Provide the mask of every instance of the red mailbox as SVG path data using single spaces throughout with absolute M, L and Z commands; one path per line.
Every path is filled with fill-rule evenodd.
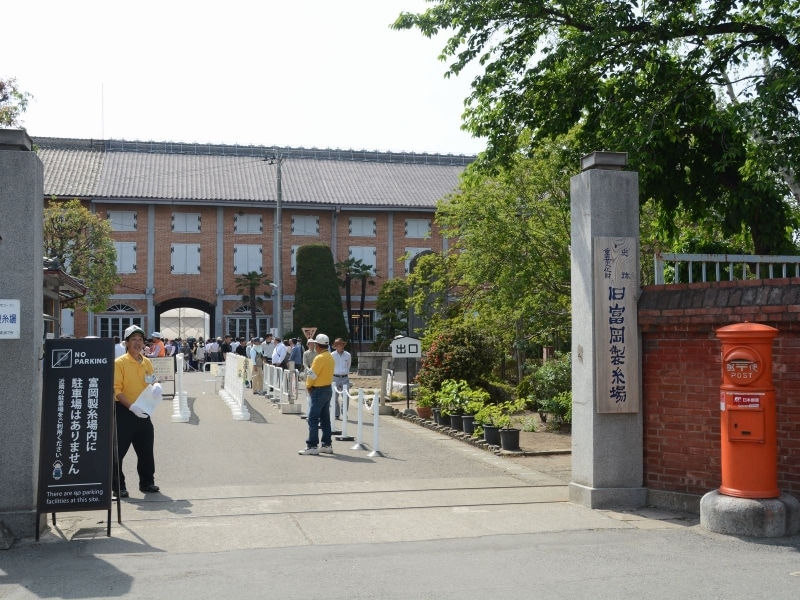
M 752 323 L 743 323 L 722 327 L 715 332 L 722 343 L 722 384 L 720 390 L 722 484 L 718 491 L 726 495 L 744 498 L 776 498 L 781 495 L 777 485 L 777 447 L 775 391 L 772 380 L 772 343 L 778 332 L 776 328 Z

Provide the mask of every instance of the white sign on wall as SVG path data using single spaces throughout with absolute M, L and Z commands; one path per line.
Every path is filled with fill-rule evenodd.
M 596 324 L 595 345 L 598 413 L 637 413 L 639 409 L 639 361 L 637 303 L 639 288 L 637 264 L 637 239 L 632 237 L 594 237 L 594 267 Z
M 20 299 L 0 299 L 0 339 L 20 339 Z

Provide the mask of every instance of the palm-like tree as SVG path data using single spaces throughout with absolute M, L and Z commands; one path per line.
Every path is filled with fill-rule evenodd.
M 351 343 L 354 339 L 352 325 L 352 306 L 351 287 L 353 276 L 353 272 L 357 269 L 356 264 L 364 264 L 360 260 L 349 258 L 346 260 L 337 262 L 335 265 L 337 275 L 340 279 L 340 285 L 345 289 L 347 317 L 347 326 Z
M 359 280 L 361 284 L 360 314 L 363 318 L 367 284 L 374 285 L 372 278 L 376 276 L 374 268 L 370 265 L 365 263 L 360 259 L 348 258 L 350 259 L 336 263 L 337 274 L 341 279 L 340 284 L 345 288 L 347 312 L 348 316 L 348 328 L 351 345 L 355 340 L 353 325 L 352 296 L 351 284 L 355 280 Z M 358 343 L 358 351 L 361 352 L 361 335 L 359 335 Z M 363 331 L 360 327 L 359 331 Z
M 372 265 L 366 264 L 358 260 L 351 278 L 361 281 L 361 286 L 360 307 L 359 307 L 361 318 L 358 339 L 358 352 L 360 353 L 362 349 L 362 345 L 364 325 L 363 321 L 364 317 L 366 290 L 367 285 L 375 285 L 373 278 L 377 276 L 375 270 Z
M 262 307 L 268 296 L 259 296 L 259 289 L 267 287 L 273 282 L 267 275 L 259 273 L 254 270 L 246 274 L 236 277 L 235 282 L 237 289 L 237 294 L 240 294 L 242 302 L 249 305 L 251 317 L 251 337 L 258 335 L 257 326 L 256 308 Z

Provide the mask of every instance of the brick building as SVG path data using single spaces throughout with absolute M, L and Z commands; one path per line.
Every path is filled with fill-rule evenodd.
M 425 250 L 441 251 L 445 243 L 433 222 L 437 201 L 456 190 L 461 172 L 475 157 L 467 156 L 314 149 L 46 138 L 34 138 L 44 169 L 44 199 L 82 199 L 90 210 L 110 221 L 117 251 L 117 270 L 122 280 L 104 313 L 74 313 L 74 335 L 114 336 L 133 323 L 150 332 L 160 327 L 160 315 L 175 308 L 193 308 L 209 315 L 209 329 L 203 335 L 251 336 L 248 308 L 236 293 L 235 277 L 255 270 L 277 280 L 275 249 L 279 175 L 281 182 L 281 273 L 283 334 L 303 325 L 292 323 L 296 250 L 305 244 L 329 244 L 336 261 L 356 258 L 375 267 L 377 285 L 370 290 L 364 315 L 359 315 L 365 343 L 373 339 L 374 305 L 381 282 L 405 276 L 410 258 Z M 274 327 L 275 311 L 269 300 L 259 312 L 259 335 Z

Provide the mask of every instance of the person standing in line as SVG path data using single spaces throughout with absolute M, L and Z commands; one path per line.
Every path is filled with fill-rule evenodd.
M 226 361 L 227 354 L 232 352 L 232 346 L 231 344 L 232 336 L 226 335 L 220 347 L 221 358 L 222 362 Z
M 207 349 L 210 362 L 220 362 L 220 348 L 221 338 L 211 339 L 210 345 Z
M 335 365 L 333 383 L 340 389 L 350 385 L 349 378 L 349 374 L 351 363 L 351 354 L 345 350 L 346 343 L 343 338 L 336 338 L 333 343 L 334 351 L 332 355 Z M 341 411 L 338 401 L 336 402 L 335 411 L 335 417 L 339 420 Z
M 237 343 L 235 348 L 233 349 L 234 353 L 241 356 L 246 357 L 248 356 L 248 348 L 243 337 L 240 337 Z
M 118 358 L 126 353 L 126 349 L 125 345 L 121 341 L 120 336 L 114 336 L 115 348 L 115 359 Z
M 252 387 L 254 395 L 263 395 L 263 367 L 264 363 L 263 346 L 263 338 L 253 338 L 250 348 L 250 358 L 252 366 Z
M 303 352 L 302 359 L 303 370 L 307 372 L 310 370 L 315 356 L 316 354 L 315 349 L 316 341 L 312 338 L 307 341 L 308 349 Z
M 278 338 L 276 338 L 271 358 L 272 366 L 284 368 L 284 364 L 286 360 L 288 353 L 287 349 L 283 341 Z
M 262 345 L 262 355 L 263 353 L 265 363 L 270 364 L 272 363 L 271 357 L 274 350 L 275 344 L 273 339 L 273 335 L 269 333 L 265 335 L 264 342 Z
M 146 354 L 146 358 L 157 358 L 164 357 L 166 354 L 165 346 L 162 340 L 161 333 L 156 331 L 151 334 L 151 338 L 154 340 L 150 347 L 150 352 Z
M 334 371 L 334 361 L 328 349 L 330 339 L 324 334 L 318 334 L 315 339 L 316 355 L 306 378 L 306 387 L 310 395 L 307 413 L 308 435 L 305 449 L 298 451 L 302 455 L 333 454 L 332 441 L 332 433 L 330 415 L 330 403 L 332 395 L 332 383 Z M 320 426 L 322 430 L 322 447 L 319 449 L 319 430 Z
M 201 337 L 196 344 L 194 350 L 194 358 L 196 362 L 196 367 L 198 371 L 202 371 L 204 367 L 206 353 L 205 344 Z
M 145 339 L 143 330 L 134 325 L 126 329 L 124 335 L 127 353 L 115 360 L 114 392 L 117 433 L 117 452 L 118 462 L 113 471 L 113 491 L 123 498 L 128 496 L 123 469 L 123 459 L 132 444 L 137 457 L 137 470 L 139 478 L 139 490 L 144 493 L 156 493 L 161 490 L 154 482 L 155 465 L 154 460 L 154 429 L 150 416 L 133 405 L 148 385 L 156 382 L 152 362 L 142 354 Z
M 297 338 L 292 338 L 290 341 L 291 344 L 289 356 L 289 360 L 294 363 L 294 368 L 299 371 L 303 369 L 302 359 L 303 353 L 301 344 Z

